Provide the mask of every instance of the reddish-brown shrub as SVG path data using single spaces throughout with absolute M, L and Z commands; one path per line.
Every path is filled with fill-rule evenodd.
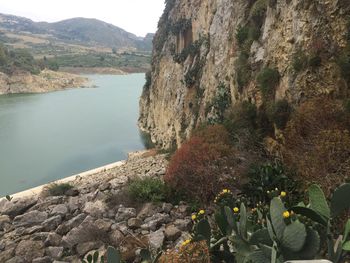
M 291 120 L 288 124 L 284 134 L 285 136 L 283 155 L 285 163 L 295 168 L 299 175 L 301 180 L 320 184 L 324 190 L 329 194 L 331 189 L 345 181 L 350 175 L 350 145 L 349 124 L 350 118 L 349 114 L 345 112 L 341 102 L 329 99 L 319 98 L 307 102 L 301 105 L 293 115 Z
M 188 199 L 202 203 L 210 202 L 217 192 L 231 183 L 233 162 L 235 161 L 233 148 L 228 144 L 229 140 L 229 135 L 223 126 L 217 125 L 210 126 L 205 129 L 195 132 L 196 136 L 193 136 L 180 147 L 173 156 L 170 162 L 164 179 L 167 185 L 177 194 L 183 195 Z

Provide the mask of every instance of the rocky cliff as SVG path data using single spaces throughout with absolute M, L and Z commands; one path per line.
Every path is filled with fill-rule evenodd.
M 140 113 L 139 126 L 151 134 L 151 139 L 164 147 L 179 145 L 199 123 L 221 118 L 227 108 L 241 101 L 249 101 L 257 105 L 260 110 L 266 103 L 266 98 L 273 101 L 284 99 L 295 105 L 306 99 L 322 95 L 345 97 L 349 95 L 349 31 L 350 0 L 344 0 L 172 0 L 168 0 L 154 40 L 152 71 L 148 76 L 140 103 Z
M 88 79 L 80 76 L 62 72 L 57 72 L 48 70 L 44 70 L 37 75 L 30 74 L 29 72 L 25 72 L 14 74 L 10 76 L 4 73 L 0 72 L 0 94 L 25 93 L 37 93 L 54 91 L 61 90 L 69 88 L 78 88 L 86 86 L 88 83 Z

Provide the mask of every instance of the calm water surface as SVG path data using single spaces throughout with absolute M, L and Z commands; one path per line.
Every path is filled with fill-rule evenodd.
M 141 94 L 144 81 L 144 74 L 133 74 L 124 76 L 100 75 L 92 75 L 88 76 L 98 88 L 76 89 L 62 91 L 43 94 L 7 95 L 0 96 L 0 196 L 10 194 L 113 162 L 125 159 L 128 152 L 143 149 L 142 141 L 136 124 L 138 116 L 138 100 Z

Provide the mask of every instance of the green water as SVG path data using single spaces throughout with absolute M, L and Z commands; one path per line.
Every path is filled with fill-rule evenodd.
M 132 74 L 124 76 L 100 75 L 89 75 L 90 80 L 99 88 L 74 89 L 43 94 L 28 94 L 6 95 L 0 96 L 0 196 L 20 191 L 110 163 L 125 159 L 128 152 L 144 148 L 137 126 L 138 110 L 138 103 L 144 81 L 144 74 Z

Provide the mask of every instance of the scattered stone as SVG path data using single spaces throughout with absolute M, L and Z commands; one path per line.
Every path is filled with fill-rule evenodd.
M 64 216 L 68 213 L 68 209 L 66 205 L 65 204 L 61 204 L 56 206 L 52 209 L 51 214 L 52 215 L 59 215 Z
M 103 246 L 103 243 L 101 242 L 97 242 L 92 241 L 83 243 L 77 245 L 76 250 L 79 256 L 83 256 L 88 252 L 92 250 L 97 249 L 102 246 Z
M 10 216 L 11 218 L 16 216 L 22 214 L 37 203 L 37 199 L 35 198 L 24 198 L 26 199 L 14 200 L 10 202 L 5 199 L 1 199 L 4 200 L 0 202 L 0 214 Z
M 44 245 L 47 246 L 59 246 L 61 244 L 62 238 L 61 236 L 53 232 L 51 234 L 50 232 L 44 242 Z
M 64 249 L 63 247 L 48 247 L 47 246 L 46 251 L 47 256 L 48 256 L 54 259 L 60 259 L 62 257 Z
M 170 213 L 171 209 L 172 211 L 173 205 L 170 203 L 163 203 L 162 207 L 162 211 L 166 213 Z
M 36 258 L 43 257 L 44 255 L 44 250 L 43 248 L 44 246 L 42 241 L 22 240 L 18 245 L 15 250 L 16 256 L 24 257 L 22 258 L 26 261 L 24 262 L 30 262 L 34 259 Z
M 51 263 L 52 261 L 52 259 L 50 257 L 47 256 L 43 257 L 37 258 L 32 261 L 32 263 Z
M 45 212 L 36 211 L 32 211 L 25 214 L 16 216 L 13 221 L 13 224 L 17 226 L 31 226 L 39 224 L 46 220 L 48 218 L 48 214 Z
M 96 220 L 94 224 L 95 224 L 98 229 L 104 232 L 108 232 L 111 229 L 112 223 L 113 225 L 112 221 L 104 219 L 100 219 Z
M 134 217 L 136 217 L 136 209 L 134 208 L 128 208 L 120 207 L 117 212 L 116 217 L 115 215 L 115 220 L 118 222 L 126 221 L 131 218 Z
M 173 225 L 169 225 L 171 226 L 166 227 L 164 232 L 166 240 L 170 241 L 174 241 L 180 237 L 181 236 L 181 232 L 178 228 Z
M 160 229 L 154 232 L 151 232 L 149 236 L 149 243 L 150 247 L 156 250 L 160 249 L 163 245 L 165 237 L 163 230 L 164 229 Z
M 111 242 L 111 243 L 114 247 L 118 247 L 123 239 L 124 239 L 124 236 L 122 232 L 118 230 L 116 230 L 112 231 L 109 235 L 109 239 Z
M 142 221 L 141 219 L 137 218 L 130 218 L 127 223 L 128 227 L 131 229 L 136 229 L 141 227 Z
M 54 230 L 61 224 L 62 220 L 62 219 L 61 215 L 57 215 L 55 216 L 50 218 L 46 220 L 42 223 L 42 225 L 45 231 L 50 231 Z
M 89 214 L 94 217 L 97 218 L 101 218 L 103 214 L 107 211 L 107 207 L 105 203 L 99 200 L 95 202 L 87 202 L 83 210 L 85 213 Z

